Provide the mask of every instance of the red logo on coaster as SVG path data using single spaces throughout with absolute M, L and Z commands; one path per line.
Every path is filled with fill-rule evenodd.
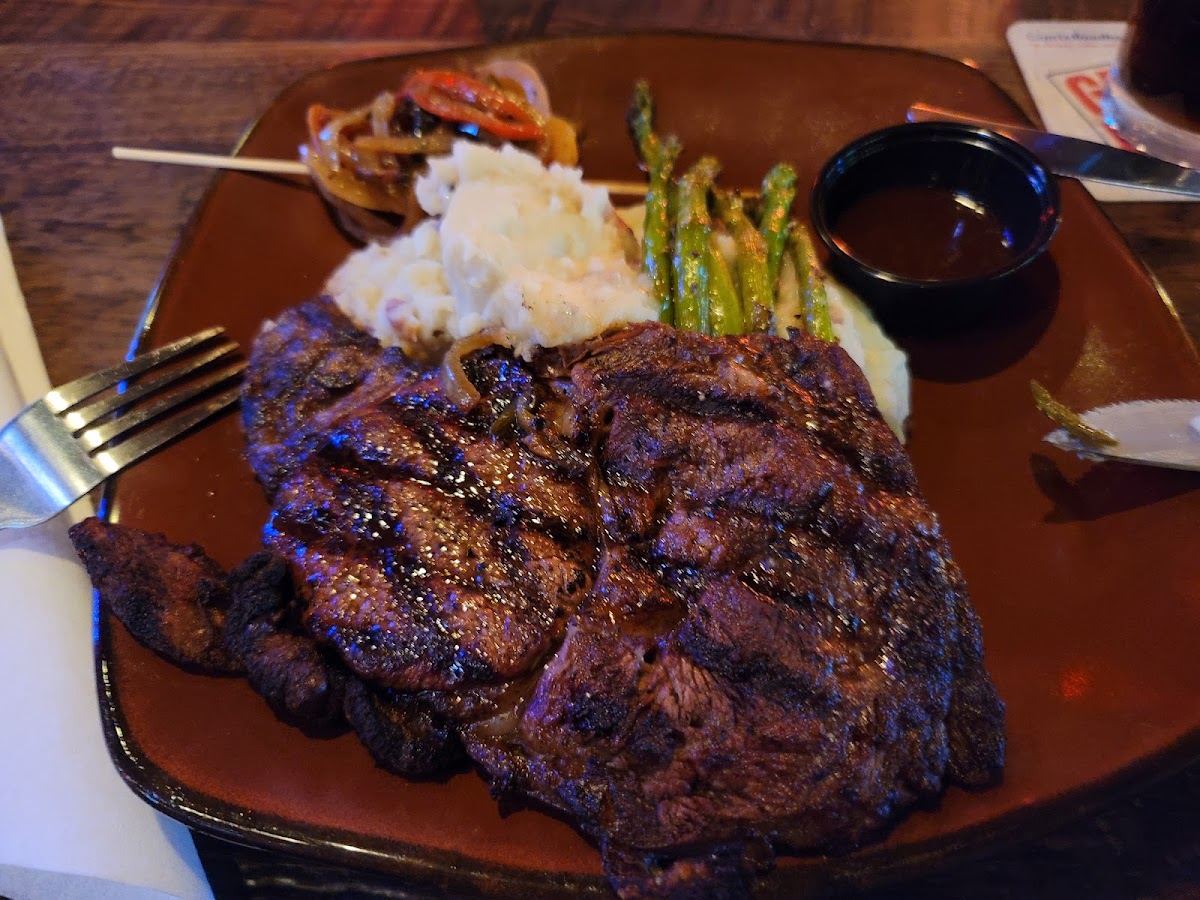
M 1070 104 L 1088 123 L 1097 134 L 1109 144 L 1126 149 L 1134 148 L 1105 123 L 1100 103 L 1108 73 L 1108 67 L 1097 68 L 1093 66 L 1086 69 L 1050 75 L 1049 79 L 1064 96 Z

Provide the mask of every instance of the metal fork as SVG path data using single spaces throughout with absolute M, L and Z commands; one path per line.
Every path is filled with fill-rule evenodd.
M 223 328 L 212 328 L 163 346 L 105 370 L 87 375 L 54 389 L 25 408 L 0 431 L 0 528 L 28 527 L 46 521 L 92 490 L 108 477 L 134 463 L 236 402 L 240 391 L 238 384 L 210 393 L 241 375 L 246 365 L 240 361 L 213 368 L 239 347 L 225 338 Z

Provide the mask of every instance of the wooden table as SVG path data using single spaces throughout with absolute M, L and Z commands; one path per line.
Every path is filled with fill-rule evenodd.
M 117 163 L 108 154 L 117 142 L 224 152 L 281 88 L 310 69 L 348 59 L 535 36 L 664 29 L 910 46 L 973 61 L 1037 117 L 1004 40 L 1006 26 L 1018 19 L 1123 19 L 1130 4 L 1122 0 L 799 0 L 789 5 L 741 2 L 601 0 L 407 0 L 309 0 L 239 3 L 235 0 L 123 0 L 0 0 L 0 209 L 51 379 L 56 384 L 112 362 L 125 352 L 148 293 L 211 175 L 204 171 Z M 1058 828 L 1048 835 L 913 882 L 870 893 L 870 898 L 1179 898 L 1200 896 L 1200 769 L 1197 765 Z M 1200 338 L 1200 204 L 1148 203 L 1107 206 L 1106 211 L 1170 296 L 1193 340 Z M 410 897 L 410 891 L 377 876 L 303 864 L 197 837 L 218 897 L 292 897 L 309 886 L 327 896 Z

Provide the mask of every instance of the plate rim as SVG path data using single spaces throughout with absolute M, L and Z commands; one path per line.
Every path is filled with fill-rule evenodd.
M 178 781 L 150 761 L 129 730 L 120 707 L 119 691 L 110 671 L 112 617 L 101 608 L 98 592 L 93 591 L 93 652 L 101 720 L 110 757 L 124 782 L 150 806 L 192 828 L 226 841 L 339 866 L 362 867 L 415 880 L 414 886 L 473 891 L 492 896 L 611 896 L 605 877 L 531 870 L 483 862 L 461 854 L 321 827 L 296 827 L 288 819 L 241 808 Z M 801 882 L 815 887 L 870 888 L 915 877 L 1037 837 L 1172 774 L 1200 758 L 1199 728 L 1098 780 L 957 831 L 899 847 L 883 847 L 877 842 L 840 856 L 780 853 L 794 864 L 777 867 L 756 882 L 757 896 L 790 894 Z M 306 72 L 283 87 L 237 137 L 230 151 L 235 156 L 256 132 L 267 112 L 313 79 L 333 71 L 450 55 L 513 51 L 535 46 L 635 39 L 676 39 L 716 42 L 836 48 L 928 58 L 962 69 L 989 85 L 1020 122 L 1033 124 L 1012 96 L 986 73 L 957 58 L 913 47 L 706 33 L 668 29 L 534 38 L 498 43 L 456 44 L 401 53 L 352 59 Z M 153 337 L 160 303 L 184 256 L 192 249 L 198 224 L 227 173 L 217 171 L 193 208 L 148 296 L 131 338 L 128 354 L 138 354 Z M 1115 234 L 1186 340 L 1194 362 L 1200 367 L 1200 354 L 1168 293 L 1095 198 L 1079 185 L 1084 200 Z M 114 523 L 114 501 L 120 476 L 105 482 L 96 515 Z

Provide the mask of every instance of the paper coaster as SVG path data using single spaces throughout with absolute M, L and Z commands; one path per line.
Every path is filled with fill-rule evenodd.
M 1131 150 L 1128 143 L 1104 124 L 1100 106 L 1100 99 L 1110 63 L 1115 57 L 1126 28 L 1125 22 L 1020 21 L 1011 25 L 1007 32 L 1007 40 L 1047 131 L 1104 143 Z M 1140 201 L 1165 202 L 1192 202 L 1183 196 L 1096 183 L 1083 182 L 1095 199 L 1108 202 Z

